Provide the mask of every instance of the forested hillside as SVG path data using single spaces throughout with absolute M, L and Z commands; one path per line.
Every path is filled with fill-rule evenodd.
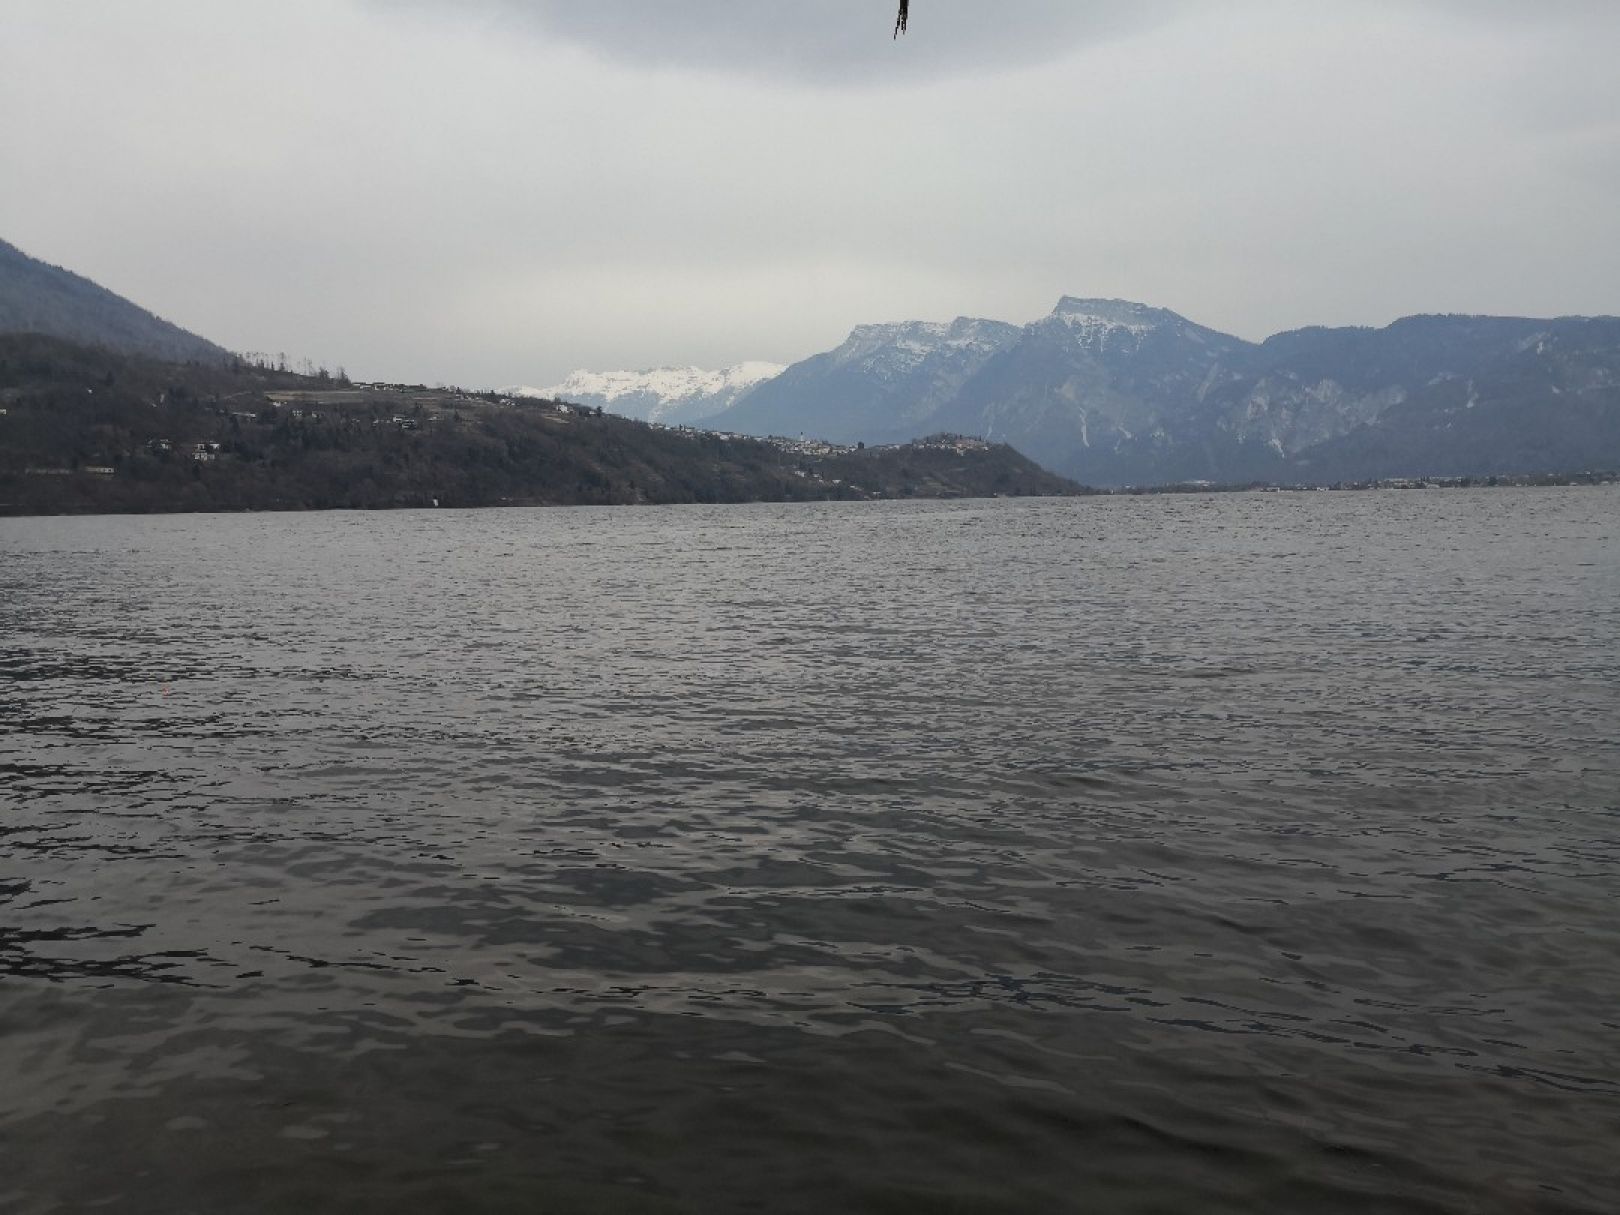
M 49 513 L 828 500 L 1073 493 L 1078 487 L 1039 468 L 1009 448 L 946 436 L 895 447 L 866 449 L 737 438 L 649 425 L 582 408 L 421 386 L 353 385 L 266 369 L 239 361 L 218 365 L 166 363 L 31 335 L 6 335 L 0 346 L 0 514 Z

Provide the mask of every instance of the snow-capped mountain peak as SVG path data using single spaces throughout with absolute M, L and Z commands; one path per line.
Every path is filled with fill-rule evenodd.
M 1064 295 L 1060 300 L 1048 319 L 1080 333 L 1090 335 L 1124 332 L 1139 337 L 1169 324 L 1179 323 L 1182 319 L 1170 311 L 1130 301 L 1114 299 L 1086 299 Z
M 969 317 L 959 317 L 949 322 L 911 321 L 859 325 L 853 329 L 843 345 L 831 354 L 838 363 L 868 363 L 876 359 L 893 371 L 907 370 L 936 355 L 951 356 L 980 351 L 992 352 L 1010 344 L 1016 338 L 1017 328 L 1001 322 Z
M 712 394 L 749 387 L 778 374 L 784 369 L 782 365 L 762 362 L 746 362 L 725 369 L 707 370 L 695 367 L 667 367 L 634 371 L 606 371 L 575 370 L 560 384 L 535 392 L 553 399 L 576 400 L 581 397 L 601 397 L 604 403 L 614 402 L 625 396 L 647 394 L 667 404 L 700 394 Z
M 707 370 L 692 366 L 655 368 L 635 371 L 606 371 L 576 370 L 558 384 L 545 388 L 513 388 L 513 395 L 562 400 L 600 407 L 625 416 L 656 422 L 692 422 L 724 411 L 757 385 L 782 373 L 783 365 L 752 360 L 719 370 Z

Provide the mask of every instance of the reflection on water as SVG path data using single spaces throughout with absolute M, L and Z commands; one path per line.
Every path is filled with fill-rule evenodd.
M 5 521 L 0 532 L 0 1210 L 659 1211 L 1591 1211 L 1616 1209 L 1611 1147 L 1620 1137 L 1620 568 L 1615 492 L 1597 489 L 933 504 Z

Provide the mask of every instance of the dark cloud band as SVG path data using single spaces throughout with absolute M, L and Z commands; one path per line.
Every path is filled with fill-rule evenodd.
M 655 67 L 715 71 L 804 82 L 885 84 L 988 71 L 1055 58 L 1080 46 L 1158 25 L 1188 8 L 1187 0 L 916 0 L 910 7 L 909 37 L 897 46 L 891 37 L 896 11 L 895 0 L 681 0 L 593 0 L 589 5 L 570 0 L 414 0 L 415 6 L 480 17 L 539 37 L 577 45 L 605 58 Z

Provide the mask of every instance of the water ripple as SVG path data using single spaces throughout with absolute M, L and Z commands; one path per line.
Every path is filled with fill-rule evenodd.
M 1620 933 L 1620 573 L 1614 492 L 1602 490 L 838 506 L 6 521 L 0 524 L 0 1069 L 0 1126 L 13 1151 L 0 1209 L 247 1210 L 1062 1210 L 1606 1212 L 1620 1205 L 1607 1145 L 1620 1135 Z

